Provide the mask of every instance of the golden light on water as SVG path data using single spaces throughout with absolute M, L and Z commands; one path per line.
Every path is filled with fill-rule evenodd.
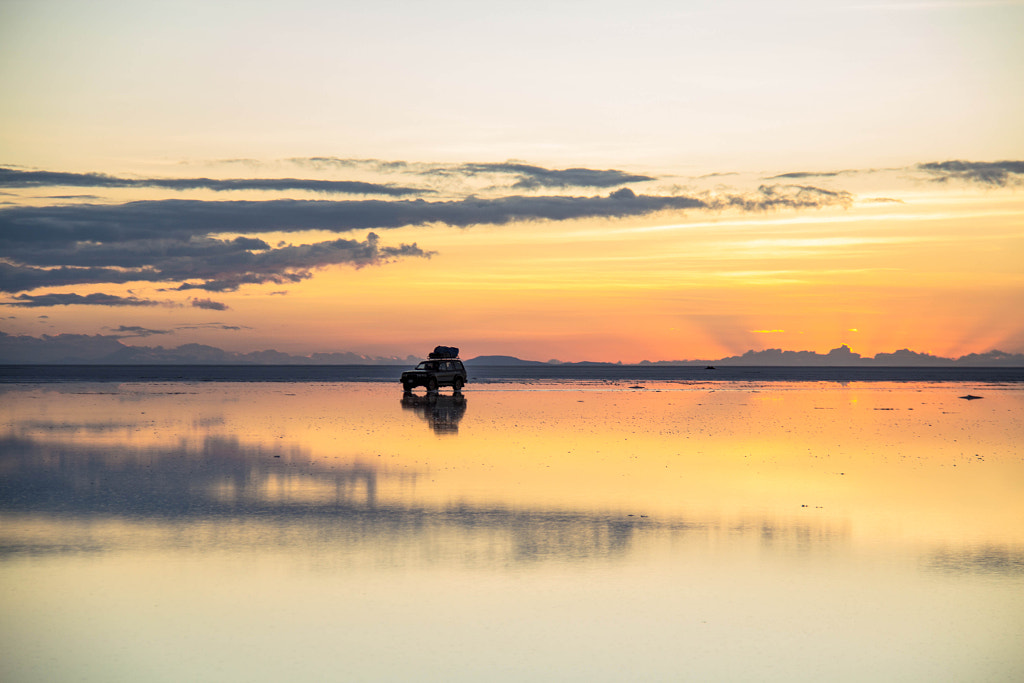
M 215 477 L 207 483 L 221 501 L 244 495 L 257 500 L 327 503 L 338 491 L 338 476 L 372 478 L 377 503 L 442 507 L 455 504 L 597 511 L 662 519 L 691 515 L 804 515 L 812 519 L 835 518 L 872 525 L 889 515 L 900 519 L 905 535 L 941 538 L 951 529 L 1000 542 L 1021 542 L 1024 504 L 1011 494 L 1024 475 L 1016 442 L 1023 436 L 1012 416 L 1021 409 L 1019 392 L 1004 389 L 987 393 L 983 409 L 940 384 L 749 385 L 709 382 L 694 384 L 662 383 L 507 386 L 481 385 L 461 399 L 441 395 L 433 404 L 417 398 L 403 407 L 391 386 L 352 384 L 222 386 L 190 385 L 185 392 L 165 394 L 153 386 L 118 394 L 42 395 L 44 415 L 15 409 L 10 419 L 20 437 L 105 452 L 104 461 L 143 463 L 183 457 L 198 463 L 210 456 L 260 466 L 258 479 L 243 484 Z M 27 411 L 40 404 L 38 400 L 21 403 Z
M 463 395 L 403 396 L 397 383 L 141 383 L 15 387 L 4 391 L 0 482 L 8 494 L 0 518 L 0 636 L 8 681 L 50 676 L 108 681 L 112 667 L 151 678 L 203 677 L 224 668 L 248 680 L 317 680 L 340 667 L 355 678 L 414 678 L 426 671 L 451 680 L 471 680 L 497 666 L 500 678 L 585 671 L 595 681 L 609 671 L 641 672 L 648 679 L 670 679 L 683 669 L 706 679 L 861 679 L 871 671 L 906 672 L 909 677 L 1012 677 L 1020 670 L 1023 559 L 1024 397 L 1014 385 L 938 383 L 620 382 L 473 383 Z

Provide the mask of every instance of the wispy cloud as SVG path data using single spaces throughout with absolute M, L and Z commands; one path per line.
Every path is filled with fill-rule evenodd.
M 0 302 L 0 305 L 31 308 L 76 305 L 119 307 L 147 307 L 165 305 L 167 303 L 151 300 L 138 298 L 133 296 L 125 297 L 99 293 L 84 295 L 72 293 L 49 293 L 51 294 L 35 295 L 24 294 L 13 297 L 14 301 L 6 302 Z
M 177 330 L 195 330 L 200 329 L 207 330 L 216 329 L 214 330 L 237 331 L 254 329 L 244 325 L 231 325 L 215 321 L 215 322 L 178 325 L 174 328 Z
M 117 338 L 147 337 L 157 335 L 175 334 L 173 330 L 166 330 L 152 329 L 139 326 L 130 326 L 122 325 L 116 328 L 109 328 Z
M 193 307 L 209 310 L 223 311 L 229 308 L 227 305 L 221 302 L 217 302 L 207 298 L 208 299 L 191 299 L 189 304 Z
M 613 169 L 599 169 L 573 168 L 556 170 L 520 163 L 506 162 L 504 163 L 475 163 L 459 165 L 458 171 L 467 175 L 492 174 L 504 174 L 513 176 L 515 180 L 511 187 L 518 189 L 529 189 L 552 188 L 557 189 L 573 187 L 590 188 L 605 188 L 614 187 L 630 183 L 654 180 L 652 176 L 633 174 Z
M 1024 183 L 1024 161 L 1017 161 L 973 162 L 958 160 L 917 164 L 916 168 L 930 175 L 932 180 L 939 182 L 946 182 L 950 180 L 959 180 L 993 186 L 1002 187 Z
M 849 206 L 853 201 L 853 195 L 847 191 L 826 189 L 813 186 L 784 184 L 786 185 L 760 185 L 755 193 L 710 193 L 703 195 L 707 208 L 723 209 L 731 208 L 749 212 L 764 211 L 783 208 L 800 209 L 816 209 L 828 206 Z
M 841 171 L 817 172 L 807 172 L 801 171 L 799 172 L 790 172 L 768 177 L 767 180 L 789 179 L 793 180 L 802 179 L 824 177 L 835 177 L 847 172 Z
M 471 162 L 456 164 L 438 164 L 372 159 L 349 159 L 333 157 L 311 157 L 307 158 L 292 158 L 287 161 L 303 167 L 317 170 L 330 169 L 367 169 L 379 173 L 402 173 L 428 177 L 461 177 L 472 178 L 481 176 L 508 177 L 512 179 L 510 186 L 518 190 L 581 188 L 610 188 L 632 183 L 656 180 L 654 176 L 627 172 L 614 169 L 594 169 L 579 167 L 563 169 L 552 169 L 517 161 L 493 162 Z M 510 183 L 498 183 L 506 186 Z
M 77 173 L 46 171 L 26 171 L 0 166 L 0 187 L 17 187 L 21 188 L 46 187 L 148 188 L 183 190 L 205 189 L 219 192 L 245 190 L 278 191 L 300 190 L 331 194 L 354 194 L 396 196 L 431 194 L 432 190 L 355 181 L 285 178 L 227 179 L 195 178 L 126 178 L 97 173 Z

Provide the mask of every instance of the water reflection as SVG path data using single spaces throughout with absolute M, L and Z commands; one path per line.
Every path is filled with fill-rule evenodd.
M 1023 392 L 985 388 L 986 401 L 958 401 L 969 387 L 898 386 L 791 388 L 779 385 L 626 385 L 490 386 L 473 395 L 473 412 L 457 396 L 407 397 L 396 407 L 394 386 L 388 385 L 137 385 L 8 389 L 0 393 L 0 623 L 0 679 L 6 680 L 380 680 L 898 680 L 1019 680 L 1024 670 L 1019 644 L 1024 636 Z
M 181 545 L 183 534 L 214 522 L 222 527 L 215 538 L 218 547 L 252 544 L 252 521 L 275 527 L 275 534 L 257 534 L 259 546 L 346 545 L 384 549 L 394 560 L 409 561 L 395 549 L 429 546 L 436 561 L 478 565 L 622 558 L 634 549 L 638 538 L 724 538 L 791 552 L 821 551 L 848 537 L 849 530 L 817 522 L 758 519 L 729 520 L 672 516 L 652 517 L 615 511 L 550 510 L 461 503 L 435 506 L 419 504 L 401 491 L 415 487 L 424 472 L 393 471 L 371 462 L 319 460 L 298 445 L 270 447 L 233 438 L 208 437 L 196 446 L 134 448 L 115 445 L 86 445 L 28 437 L 8 436 L 0 441 L 0 508 L 11 523 L 0 537 L 0 554 L 106 550 L 123 544 L 124 526 L 107 535 L 102 525 L 84 529 L 75 523 L 98 519 L 165 524 L 168 534 L 151 536 L 147 543 Z M 33 520 L 34 525 L 48 516 L 59 523 L 41 525 L 42 533 L 18 532 L 18 520 Z M 72 525 L 74 539 L 59 531 L 60 524 Z M 31 427 L 52 433 L 51 424 L 36 422 Z M 96 425 L 80 424 L 75 431 L 91 431 Z M 381 488 L 392 493 L 382 502 L 377 494 Z
M 970 574 L 1017 576 L 1024 576 L 1024 546 L 1002 546 L 986 544 L 980 544 L 964 547 L 945 547 L 929 553 L 924 559 L 926 569 L 958 575 Z
M 138 448 L 99 445 L 89 446 L 11 436 L 0 440 L 0 468 L 0 505 L 2 509 L 25 512 L 50 512 L 74 516 L 100 513 L 130 516 L 167 517 L 302 511 L 321 506 L 354 505 L 375 508 L 378 472 L 374 465 L 357 461 L 336 466 L 312 462 L 307 451 L 299 447 L 271 447 L 244 443 L 237 438 L 207 436 L 198 447 Z M 415 479 L 415 474 L 398 473 L 391 475 L 402 480 Z
M 411 411 L 428 422 L 432 431 L 438 434 L 458 434 L 458 424 L 466 412 L 467 402 L 465 396 L 460 391 L 451 395 L 441 394 L 437 392 L 428 392 L 424 395 L 418 395 L 411 393 L 404 393 L 401 402 L 403 410 Z

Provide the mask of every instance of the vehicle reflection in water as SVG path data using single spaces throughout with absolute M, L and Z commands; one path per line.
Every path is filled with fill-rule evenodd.
M 418 395 L 411 393 L 406 393 L 402 396 L 401 403 L 403 410 L 411 411 L 427 421 L 433 431 L 438 434 L 458 434 L 458 426 L 466 411 L 467 403 L 465 396 L 460 392 L 456 392 L 451 395 L 441 394 L 437 392 L 428 392 L 424 395 Z

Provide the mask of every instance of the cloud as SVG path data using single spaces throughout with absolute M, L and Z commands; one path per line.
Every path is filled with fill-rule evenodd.
M 305 179 L 289 178 L 249 179 L 171 178 L 126 178 L 97 173 L 77 173 L 46 171 L 25 171 L 0 166 L 0 187 L 55 187 L 152 188 L 179 190 L 205 189 L 218 192 L 245 190 L 277 191 L 300 190 L 332 194 L 362 194 L 396 196 L 431 194 L 432 190 L 355 181 Z
M 831 172 L 791 172 L 769 177 L 768 180 L 787 179 L 802 179 L 820 177 L 834 177 L 846 172 L 844 171 L 835 171 Z
M 34 296 L 25 293 L 14 297 L 14 302 L 0 302 L 0 305 L 19 307 L 45 307 L 75 305 L 82 305 L 120 307 L 146 307 L 164 305 L 167 303 L 133 297 L 122 297 L 108 294 L 96 293 L 85 295 L 70 293 L 53 293 Z
M 853 194 L 842 190 L 833 190 L 803 185 L 761 185 L 756 192 L 740 194 L 705 194 L 707 207 L 719 209 L 732 208 L 752 212 L 783 208 L 806 209 L 836 206 L 849 207 L 853 201 Z
M 622 184 L 654 180 L 653 176 L 634 174 L 614 169 L 550 169 L 515 161 L 444 165 L 326 157 L 314 157 L 289 161 L 311 167 L 359 168 L 431 176 L 498 177 L 505 190 L 581 187 L 618 188 L 603 197 L 563 194 L 527 195 L 510 192 L 488 197 L 467 196 L 431 201 L 401 197 L 417 190 L 389 185 L 287 178 L 244 180 L 125 178 L 93 173 L 66 173 L 0 168 L 0 185 L 11 187 L 73 186 L 232 189 L 308 189 L 343 192 L 377 192 L 389 198 L 317 200 L 290 199 L 219 201 L 160 199 L 112 204 L 93 203 L 0 207 L 0 292 L 18 293 L 53 287 L 145 282 L 163 285 L 164 291 L 231 292 L 250 284 L 290 285 L 310 279 L 317 269 L 340 264 L 360 268 L 406 258 L 429 258 L 433 253 L 414 244 L 383 245 L 376 231 L 412 226 L 446 225 L 459 228 L 488 224 L 641 216 L 663 211 L 704 210 L 762 211 L 779 208 L 803 209 L 852 203 L 852 194 L 799 184 L 766 184 L 748 193 L 638 194 Z M 16 297 L 9 305 L 27 307 L 64 305 L 151 306 L 161 302 L 107 295 L 46 294 Z M 365 239 L 341 238 L 298 246 L 279 241 L 272 247 L 261 234 L 315 231 L 345 233 L 369 230 Z
M 449 177 L 459 176 L 474 177 L 485 175 L 507 175 L 515 178 L 512 188 L 532 190 L 544 188 L 557 189 L 574 187 L 587 188 L 610 188 L 628 183 L 655 180 L 652 176 L 630 173 L 613 169 L 591 169 L 585 168 L 551 169 L 515 161 L 450 164 L 413 163 L 404 161 L 386 161 L 378 159 L 350 159 L 334 157 L 289 158 L 290 163 L 317 170 L 328 168 L 363 168 L 382 173 L 406 173 L 428 177 L 436 176 Z
M 190 299 L 191 306 L 202 309 L 221 311 L 228 310 L 229 307 L 223 303 L 214 301 L 210 299 Z
M 260 239 L 241 237 L 230 240 L 184 235 L 185 239 L 150 237 L 147 229 L 145 238 L 102 241 L 71 242 L 67 240 L 44 244 L 0 240 L 6 261 L 0 260 L 0 292 L 28 291 L 43 287 L 140 282 L 177 283 L 177 290 L 235 291 L 243 284 L 289 284 L 309 279 L 314 269 L 332 265 L 350 265 L 358 268 L 381 264 L 405 257 L 430 257 L 433 253 L 422 250 L 417 245 L 381 246 L 377 234 L 369 233 L 365 240 L 340 239 L 307 245 L 272 248 Z
M 400 172 L 418 168 L 428 167 L 428 164 L 415 164 L 404 161 L 395 161 L 367 158 L 354 159 L 329 156 L 320 156 L 316 157 L 294 157 L 286 159 L 288 162 L 304 168 L 312 168 L 316 170 L 327 168 L 335 169 L 340 168 L 366 168 L 380 172 Z
M 23 206 L 0 209 L 0 252 L 12 260 L 22 259 L 17 250 L 30 243 L 34 250 L 65 249 L 72 245 L 84 253 L 95 245 L 109 245 L 144 240 L 184 243 L 193 238 L 220 233 L 251 234 L 316 230 L 346 232 L 363 229 L 385 229 L 439 223 L 460 227 L 484 224 L 505 224 L 513 221 L 627 217 L 674 209 L 710 208 L 703 199 L 683 196 L 634 195 L 631 191 L 628 196 L 618 193 L 608 196 L 510 196 L 486 199 L 474 197 L 448 201 L 400 200 L 307 200 L 229 201 L 176 200 L 138 201 L 115 205 L 90 204 L 51 206 Z
M 207 323 L 201 323 L 185 325 L 180 325 L 176 326 L 175 330 L 215 329 L 217 330 L 236 331 L 254 329 L 250 327 L 242 325 L 230 325 L 219 322 L 211 322 Z
M 741 175 L 737 172 L 734 171 L 730 172 L 718 172 L 710 173 L 695 177 L 697 179 L 708 179 L 722 177 L 736 176 Z
M 290 200 L 213 202 L 194 200 L 159 200 L 110 205 L 90 204 L 0 209 L 0 291 L 19 291 L 38 287 L 96 282 L 167 281 L 235 279 L 239 282 L 297 282 L 309 268 L 340 263 L 365 266 L 397 258 L 430 256 L 414 244 L 382 248 L 375 234 L 364 242 L 337 240 L 304 247 L 272 247 L 252 236 L 228 240 L 208 237 L 221 232 L 250 234 L 315 230 L 339 232 L 441 223 L 457 227 L 527 220 L 566 220 L 579 218 L 636 216 L 663 210 L 707 207 L 702 199 L 677 196 L 646 196 L 620 192 L 607 197 L 544 196 L 536 197 L 511 196 L 492 199 L 469 198 L 451 201 L 395 200 L 306 201 Z
M 655 180 L 651 176 L 632 174 L 613 169 L 601 170 L 582 168 L 573 168 L 556 170 L 520 163 L 506 162 L 504 163 L 471 163 L 458 166 L 457 171 L 472 176 L 483 174 L 506 174 L 514 176 L 516 180 L 511 187 L 518 189 L 562 188 L 575 187 L 608 188 L 632 182 L 641 182 Z
M 98 195 L 86 194 L 79 194 L 75 195 L 48 195 L 44 197 L 38 197 L 41 199 L 70 200 L 76 200 L 80 201 L 84 200 L 91 201 L 97 201 L 101 199 Z
M 122 325 L 117 328 L 106 328 L 111 330 L 117 338 L 142 337 L 146 337 L 156 335 L 174 334 L 174 330 L 159 330 L 146 328 L 138 326 L 128 326 Z
M 227 201 L 175 200 L 138 201 L 115 205 L 89 204 L 50 206 L 23 206 L 0 209 L 0 292 L 20 292 L 45 287 L 106 283 L 151 282 L 176 283 L 179 290 L 233 291 L 245 284 L 292 284 L 311 278 L 313 269 L 343 264 L 359 268 L 409 257 L 430 257 L 432 253 L 412 244 L 382 246 L 376 233 L 370 232 L 364 240 L 340 239 L 299 246 L 280 244 L 274 247 L 258 237 L 259 233 L 319 230 L 338 232 L 436 224 L 461 227 L 522 221 L 625 217 L 691 209 L 760 211 L 777 208 L 817 208 L 830 205 L 850 205 L 852 194 L 803 185 L 762 185 L 756 192 L 743 194 L 665 195 L 639 195 L 624 187 L 606 196 L 511 196 L 440 201 L 410 200 L 309 200 Z M 230 240 L 211 236 L 223 233 L 243 234 Z
M 932 180 L 939 182 L 946 182 L 952 179 L 978 183 L 986 185 L 1002 187 L 1024 183 L 1024 161 L 971 162 L 959 160 L 952 161 L 921 163 L 916 168 L 929 174 Z

